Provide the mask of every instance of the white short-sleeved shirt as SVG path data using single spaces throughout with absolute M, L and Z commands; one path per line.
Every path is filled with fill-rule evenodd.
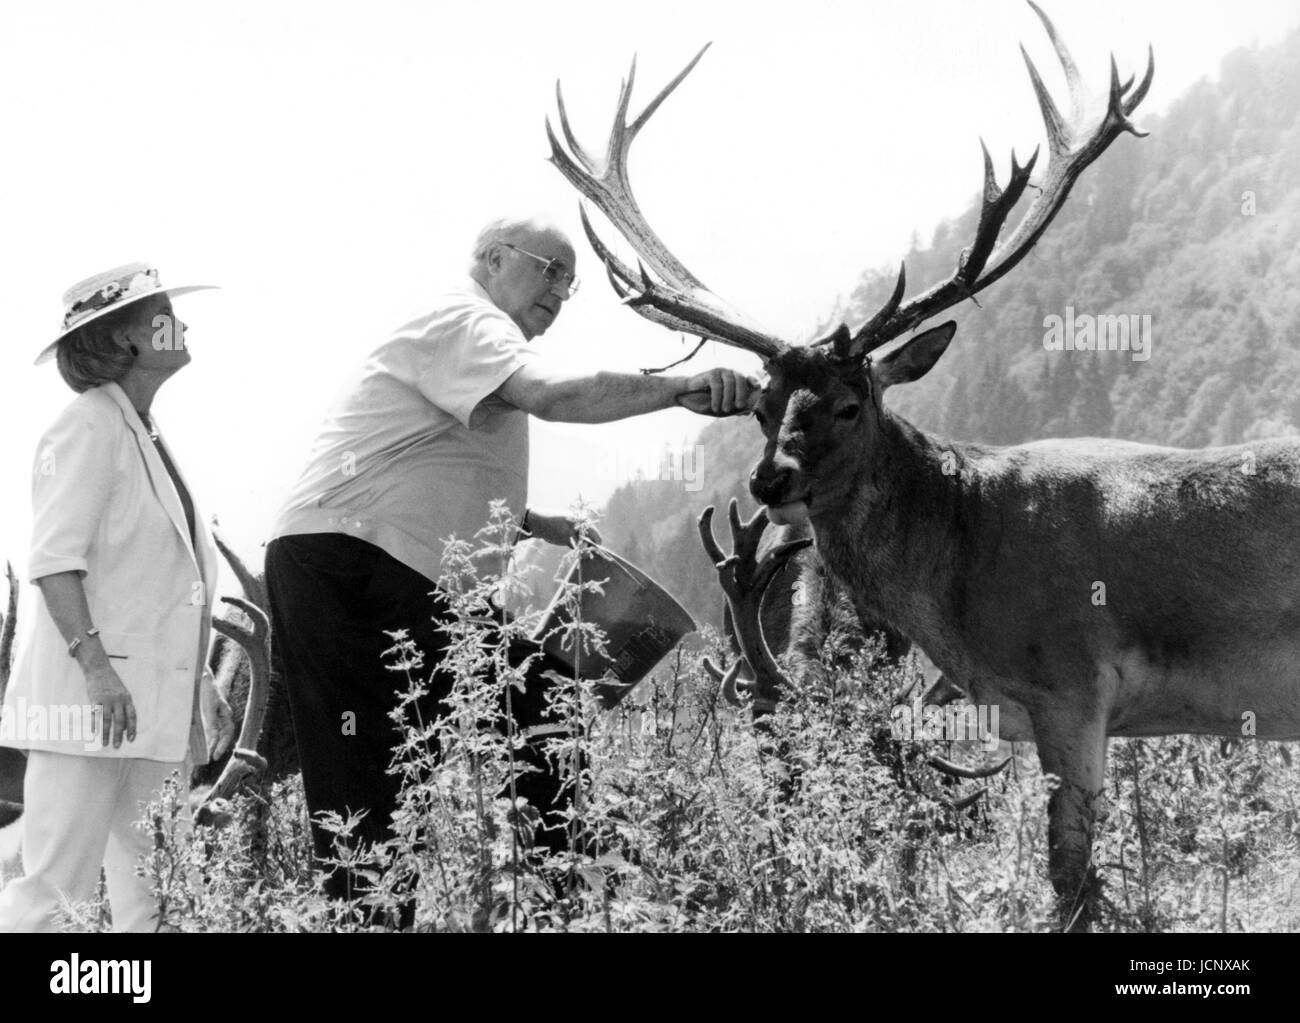
M 366 540 L 432 580 L 437 580 L 445 538 L 470 540 L 486 524 L 492 499 L 504 499 L 516 516 L 523 516 L 527 496 L 528 415 L 492 393 L 533 356 L 519 328 L 473 280 L 461 287 L 438 297 L 431 311 L 402 326 L 355 369 L 337 396 L 312 447 L 309 462 L 274 524 L 271 538 L 304 533 L 339 532 Z

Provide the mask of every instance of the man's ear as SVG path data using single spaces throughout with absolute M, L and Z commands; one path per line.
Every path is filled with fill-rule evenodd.
M 945 352 L 955 333 L 956 321 L 948 321 L 913 338 L 881 359 L 875 368 L 875 376 L 882 390 L 894 385 L 912 382 L 924 376 Z

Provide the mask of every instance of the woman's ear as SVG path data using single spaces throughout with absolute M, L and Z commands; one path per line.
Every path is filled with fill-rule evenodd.
M 129 352 L 133 356 L 139 356 L 139 348 L 131 339 L 127 325 L 120 325 L 112 329 L 111 336 L 114 343 L 119 347 Z

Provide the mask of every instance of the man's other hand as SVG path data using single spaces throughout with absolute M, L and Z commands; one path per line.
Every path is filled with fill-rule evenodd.
M 558 546 L 575 546 L 578 542 L 580 528 L 584 530 L 586 536 L 591 542 L 600 543 L 601 537 L 597 529 L 589 523 L 585 524 L 580 520 L 567 515 L 530 507 L 527 514 L 527 524 L 528 532 L 533 537 Z

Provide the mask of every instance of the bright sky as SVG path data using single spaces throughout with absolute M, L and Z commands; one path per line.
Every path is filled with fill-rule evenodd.
M 1017 44 L 1024 40 L 1058 97 L 1065 92 L 1043 30 L 1023 0 L 843 0 L 611 3 L 498 0 L 488 3 L 61 2 L 6 4 L 0 17 L 0 119 L 5 156 L 0 174 L 0 305 L 12 316 L 1 353 L 0 558 L 26 561 L 29 469 L 38 434 L 71 395 L 51 365 L 33 369 L 30 359 L 54 336 L 65 286 L 112 265 L 144 259 L 160 268 L 164 283 L 217 283 L 225 290 L 178 300 L 195 361 L 162 389 L 154 409 L 207 515 L 217 514 L 235 544 L 251 556 L 303 463 L 318 420 L 347 368 L 462 269 L 478 226 L 503 212 L 531 211 L 572 227 L 586 284 L 539 346 L 574 365 L 628 370 L 669 361 L 685 351 L 674 336 L 618 306 L 577 227 L 575 194 L 549 163 L 542 119 L 553 110 L 555 78 L 563 78 L 575 129 L 590 149 L 602 148 L 620 79 L 633 52 L 640 54 L 635 111 L 709 39 L 715 45 L 635 144 L 631 172 L 641 205 L 668 245 L 719 293 L 784 336 L 801 340 L 868 266 L 896 263 L 913 234 L 960 210 L 980 186 L 979 134 L 985 137 L 1004 177 L 1012 144 L 1025 157 L 1043 134 Z M 1300 19 L 1295 0 L 1178 3 L 1044 0 L 1091 86 L 1104 89 L 1111 48 L 1123 71 L 1140 71 L 1151 41 L 1158 69 L 1146 110 L 1158 112 L 1238 45 L 1274 42 Z M 665 444 L 693 436 L 702 421 L 680 411 L 599 427 L 533 425 L 532 502 L 565 506 L 579 494 L 596 503 Z M 693 362 L 756 368 L 752 358 L 712 345 Z

